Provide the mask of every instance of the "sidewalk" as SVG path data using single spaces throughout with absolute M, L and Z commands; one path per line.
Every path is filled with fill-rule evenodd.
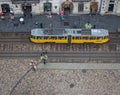
M 101 70 L 105 70 L 103 69 L 108 70 L 112 70 L 110 69 L 114 70 L 113 69 L 115 70 L 120 69 L 120 63 L 48 63 L 44 64 L 40 63 L 41 64 L 38 64 L 37 68 L 40 69 L 44 69 L 49 70 L 47 69 L 51 70 L 55 69 L 59 70 L 57 69 L 62 70 L 74 70 L 79 69 L 77 70 L 82 69 L 86 69 Z
M 1 27 L 0 28 L 0 32 L 29 32 L 32 30 L 30 29 L 36 28 L 40 28 L 40 23 L 44 24 L 43 25 L 43 28 L 47 28 L 51 23 L 53 26 L 53 28 L 72 28 L 74 27 L 74 23 L 78 24 L 77 25 L 77 28 L 84 28 L 85 23 L 89 21 L 89 22 L 93 25 L 91 26 L 96 25 L 96 28 L 102 28 L 107 29 L 111 32 L 116 32 L 119 27 L 120 29 L 120 17 L 112 15 L 107 15 L 103 16 L 97 15 L 92 15 L 86 14 L 88 15 L 82 14 L 78 15 L 74 15 L 64 16 L 65 19 L 64 22 L 60 20 L 60 16 L 58 15 L 52 15 L 52 18 L 49 18 L 45 15 L 33 15 L 31 19 L 31 17 L 25 17 L 25 24 L 20 24 L 19 22 L 19 18 L 21 15 L 20 16 L 18 15 L 15 16 L 15 20 L 13 22 L 8 15 L 5 19 L 6 20 L 1 20 L 0 18 L 0 23 Z M 13 24 L 15 23 L 19 24 L 16 26 Z M 37 22 L 38 24 L 36 25 L 35 23 Z

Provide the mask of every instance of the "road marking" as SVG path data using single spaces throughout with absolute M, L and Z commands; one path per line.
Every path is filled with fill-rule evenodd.
M 82 69 L 120 69 L 120 63 L 48 63 L 44 64 L 40 63 L 39 65 L 38 63 L 37 69 L 55 69 L 59 70 L 57 69 L 63 70 L 67 70 Z

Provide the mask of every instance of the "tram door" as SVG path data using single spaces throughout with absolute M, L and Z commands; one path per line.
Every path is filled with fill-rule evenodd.
M 68 44 L 71 44 L 71 35 L 68 35 Z

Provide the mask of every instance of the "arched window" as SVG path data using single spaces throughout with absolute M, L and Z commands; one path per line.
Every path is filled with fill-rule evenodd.
M 7 13 L 11 12 L 10 11 L 10 9 L 9 4 L 1 4 L 2 12 Z

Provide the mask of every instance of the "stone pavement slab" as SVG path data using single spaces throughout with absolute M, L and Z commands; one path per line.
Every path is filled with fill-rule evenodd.
M 84 28 L 85 23 L 89 22 L 88 21 L 93 25 L 91 26 L 96 25 L 96 28 L 101 29 L 101 28 L 106 29 L 107 29 L 111 32 L 116 32 L 120 26 L 120 17 L 112 15 L 107 15 L 103 16 L 99 15 L 79 14 L 81 15 L 77 15 L 71 16 L 73 15 L 65 16 L 64 17 L 64 22 L 62 21 L 61 20 L 59 15 L 52 15 L 52 18 L 49 18 L 45 15 L 33 15 L 32 19 L 31 17 L 27 17 L 23 18 L 25 19 L 25 24 L 20 24 L 19 19 L 21 15 L 19 15 L 15 16 L 15 20 L 13 21 L 11 20 L 9 16 L 4 19 L 6 20 L 1 20 L 0 18 L 0 23 L 1 27 L 0 28 L 0 32 L 29 32 L 32 30 L 30 29 L 36 28 L 40 28 L 40 24 L 42 23 L 43 24 L 43 28 L 45 28 L 49 27 L 50 24 L 52 24 L 53 28 L 74 28 L 76 23 L 76 27 L 79 28 Z M 38 24 L 35 23 L 37 22 Z
M 109 69 L 115 70 L 120 69 L 120 64 L 118 63 L 48 63 L 44 64 L 40 63 L 39 65 L 38 63 L 37 69 L 55 69 L 59 70 L 57 69 L 63 70 L 67 70 L 82 69 L 90 69 L 101 70 L 105 70 L 103 69 L 107 70 L 111 70 Z

